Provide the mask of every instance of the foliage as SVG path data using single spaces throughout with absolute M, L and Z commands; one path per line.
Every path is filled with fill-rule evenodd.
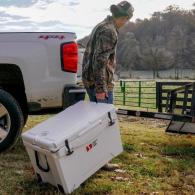
M 117 51 L 117 58 L 118 68 L 117 72 L 123 71 L 140 70 L 152 70 L 154 73 L 154 78 L 158 77 L 158 70 L 163 70 L 173 68 L 175 68 L 176 72 L 180 69 L 187 68 L 195 68 L 195 10 L 186 10 L 182 9 L 177 6 L 168 6 L 164 11 L 160 12 L 155 12 L 150 19 L 138 19 L 134 22 L 130 22 L 120 29 L 119 40 Z M 85 46 L 89 37 L 86 37 L 81 41 Z

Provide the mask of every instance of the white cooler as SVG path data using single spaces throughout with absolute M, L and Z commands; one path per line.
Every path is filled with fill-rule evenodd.
M 62 192 L 68 194 L 80 186 L 81 183 L 83 182 L 93 174 L 114 157 L 118 155 L 123 151 L 122 146 L 119 129 L 116 111 L 115 107 L 110 104 L 105 104 L 86 102 L 82 101 L 68 108 L 62 112 L 39 124 L 30 130 L 22 134 L 23 141 L 35 171 L 39 179 L 43 182 L 49 183 L 57 187 Z

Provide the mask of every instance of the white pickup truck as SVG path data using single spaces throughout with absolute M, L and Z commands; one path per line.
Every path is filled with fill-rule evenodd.
M 76 42 L 76 37 L 75 33 L 58 32 L 54 33 L 47 32 L 31 33 L 13 33 L 0 33 L 0 152 L 12 146 L 16 141 L 27 120 L 29 112 L 39 112 L 47 109 L 47 111 L 58 108 L 60 110 L 84 98 L 85 93 L 83 89 L 77 86 L 78 58 L 78 46 Z

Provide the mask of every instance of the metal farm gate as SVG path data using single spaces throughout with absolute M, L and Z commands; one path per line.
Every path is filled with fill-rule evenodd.
M 136 85 L 134 81 L 120 81 L 120 91 L 116 89 L 115 96 L 116 100 L 115 101 L 116 105 L 126 106 L 130 108 L 134 107 L 147 108 L 148 110 L 144 111 L 128 109 L 119 109 L 117 114 L 136 116 L 152 118 L 170 120 L 170 123 L 166 131 L 174 133 L 195 133 L 195 82 L 157 82 L 148 86 L 144 86 L 142 83 L 146 81 L 137 81 Z M 156 109 L 156 112 L 148 112 L 149 109 Z M 136 88 L 136 92 L 132 90 Z M 132 86 L 129 85 L 134 82 Z

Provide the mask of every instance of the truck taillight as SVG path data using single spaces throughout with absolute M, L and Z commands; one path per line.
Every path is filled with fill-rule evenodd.
M 69 42 L 71 43 L 66 43 L 62 44 L 61 49 L 61 56 L 62 70 L 66 71 L 67 72 L 77 73 L 78 65 L 78 47 L 76 43 L 74 42 Z

